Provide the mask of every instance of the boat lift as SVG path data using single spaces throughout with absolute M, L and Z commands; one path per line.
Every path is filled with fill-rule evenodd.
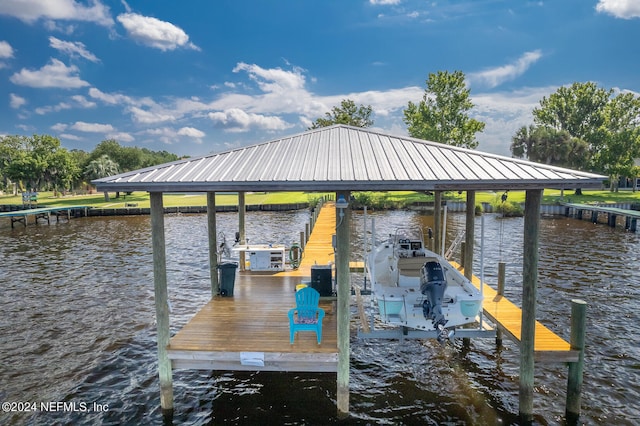
M 397 339 L 401 341 L 408 339 L 439 339 L 442 334 L 442 330 L 419 330 L 401 325 L 393 326 L 387 325 L 383 328 L 376 329 L 375 315 L 370 316 L 366 315 L 361 297 L 357 297 L 358 311 L 363 324 L 362 328 L 358 328 L 357 335 L 358 339 Z M 453 329 L 453 333 L 448 336 L 449 341 L 455 338 L 496 338 L 497 334 L 496 329 L 485 322 L 483 316 L 483 308 L 477 317 L 476 324 L 471 324 Z M 484 284 L 484 216 L 481 220 L 481 271 L 480 282 Z M 450 256 L 459 245 L 464 237 L 464 232 L 459 232 L 447 251 L 445 257 L 448 261 Z M 372 242 L 371 246 L 375 248 L 375 219 L 372 219 Z M 369 245 L 368 246 L 365 230 L 365 253 L 364 257 L 366 262 Z M 446 235 L 446 221 L 444 221 L 442 236 Z M 364 220 L 366 230 L 367 217 L 366 218 L 366 208 Z M 480 285 L 480 290 L 482 295 L 484 285 Z M 365 284 L 367 279 L 366 276 L 366 263 L 365 266 Z M 444 241 L 442 249 L 444 252 Z

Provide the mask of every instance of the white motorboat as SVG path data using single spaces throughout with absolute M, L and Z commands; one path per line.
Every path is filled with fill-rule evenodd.
M 437 331 L 439 340 L 452 336 L 456 327 L 475 322 L 482 306 L 483 297 L 478 289 L 443 257 L 426 248 L 422 231 L 399 229 L 389 240 L 374 247 L 368 257 L 367 270 L 371 284 L 373 301 L 377 306 L 381 320 L 384 324 L 407 327 L 418 330 Z

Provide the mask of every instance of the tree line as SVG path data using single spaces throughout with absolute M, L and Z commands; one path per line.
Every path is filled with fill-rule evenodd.
M 177 155 L 164 151 L 153 151 L 145 148 L 121 146 L 117 141 L 111 139 L 102 141 L 90 152 L 79 150 L 68 150 L 62 147 L 59 139 L 48 135 L 18 136 L 0 136 L 0 189 L 8 192 L 29 191 L 42 191 L 49 190 L 63 193 L 70 190 L 81 189 L 88 189 L 90 180 L 172 161 L 180 159 Z

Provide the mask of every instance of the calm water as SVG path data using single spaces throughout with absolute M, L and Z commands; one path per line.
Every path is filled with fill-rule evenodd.
M 0 306 L 0 400 L 18 402 L 74 402 L 77 409 L 103 407 L 102 412 L 0 413 L 0 424 L 162 424 L 157 373 L 149 217 L 77 218 L 70 222 L 11 229 L 8 223 L 0 223 Z M 515 424 L 518 412 L 518 349 L 508 340 L 500 351 L 491 340 L 474 340 L 468 348 L 459 343 L 443 347 L 433 341 L 362 341 L 352 339 L 351 384 L 351 417 L 346 423 L 335 420 L 335 374 L 174 372 L 175 424 L 487 424 Z M 581 420 L 585 424 L 640 424 L 640 349 L 638 302 L 640 295 L 640 236 L 600 225 L 560 218 L 542 219 L 538 318 L 566 339 L 569 335 L 570 300 L 577 297 L 588 302 L 588 333 Z M 178 331 L 209 298 L 206 216 L 175 215 L 165 217 L 172 332 Z M 521 295 L 522 219 L 499 220 L 495 215 L 485 215 L 485 280 L 496 282 L 498 260 L 507 261 L 507 296 L 517 302 Z M 564 409 L 567 369 L 565 365 L 537 365 L 534 409 L 537 424 L 561 424 Z M 297 240 L 308 218 L 307 212 L 285 213 L 248 213 L 247 235 L 251 242 L 290 243 Z M 379 237 L 408 222 L 425 227 L 429 219 L 412 212 L 375 213 Z M 219 214 L 217 229 L 232 237 L 237 227 L 235 214 Z M 363 215 L 355 214 L 353 248 L 362 250 Z M 465 225 L 463 215 L 449 215 L 448 240 Z M 481 273 L 477 251 L 475 273 Z M 353 282 L 361 284 L 363 278 L 353 275 Z M 480 219 L 476 229 L 479 249 Z

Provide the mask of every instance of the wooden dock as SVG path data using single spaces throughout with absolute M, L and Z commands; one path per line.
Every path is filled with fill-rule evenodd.
M 333 203 L 328 203 L 321 209 L 313 230 L 305 247 L 303 259 L 298 269 L 275 273 L 264 273 L 248 271 L 237 273 L 233 297 L 215 297 L 202 308 L 186 326 L 170 339 L 168 354 L 174 368 L 223 370 L 337 372 L 338 359 L 337 338 L 337 316 L 332 301 L 321 302 L 320 306 L 325 309 L 321 345 L 317 344 L 315 332 L 298 332 L 293 345 L 290 344 L 288 310 L 295 307 L 295 289 L 304 277 L 311 277 L 311 265 L 324 265 L 334 262 L 332 236 L 335 232 L 335 209 Z
M 332 244 L 332 237 L 335 233 L 336 227 L 336 214 L 335 203 L 327 202 L 321 209 L 319 213 L 313 229 L 304 248 L 304 254 L 298 269 L 281 272 L 275 276 L 303 277 L 311 277 L 311 266 L 316 265 L 326 265 L 335 262 L 334 252 Z
M 294 278 L 247 272 L 237 274 L 233 297 L 216 297 L 209 302 L 169 341 L 168 354 L 174 368 L 221 370 L 279 371 L 337 372 L 337 318 L 330 302 L 320 304 L 326 311 L 323 323 L 322 343 L 318 345 L 314 332 L 298 332 L 293 345 L 290 344 L 288 310 L 295 307 L 295 285 L 300 282 Z
M 49 225 L 52 214 L 56 217 L 56 221 L 58 221 L 60 216 L 66 216 L 67 219 L 70 219 L 72 211 L 79 210 L 83 211 L 84 216 L 87 216 L 87 211 L 90 207 L 86 206 L 77 205 L 75 206 L 70 206 L 46 207 L 11 211 L 7 212 L 0 212 L 0 217 L 9 217 L 11 220 L 11 226 L 13 229 L 15 222 L 21 222 L 26 228 L 27 224 L 27 219 L 30 215 L 35 217 L 34 224 L 37 224 L 39 219 L 45 219 Z
M 485 282 L 482 290 L 484 295 L 483 308 L 484 315 L 512 340 L 519 345 L 521 340 L 521 328 L 522 310 L 487 284 Z M 579 351 L 571 350 L 570 344 L 541 323 L 536 320 L 535 332 L 534 355 L 536 362 L 578 362 Z M 472 282 L 476 288 L 480 289 L 480 278 L 473 276 Z M 456 267 L 463 273 L 463 268 L 455 262 L 449 262 Z
M 590 212 L 590 218 L 593 223 L 598 223 L 598 214 L 603 213 L 607 214 L 607 224 L 611 227 L 616 227 L 617 219 L 619 217 L 625 218 L 624 228 L 632 232 L 637 232 L 637 222 L 640 217 L 640 211 L 624 209 L 616 207 L 608 206 L 571 203 L 564 203 L 566 217 L 572 216 L 582 220 L 584 212 Z

